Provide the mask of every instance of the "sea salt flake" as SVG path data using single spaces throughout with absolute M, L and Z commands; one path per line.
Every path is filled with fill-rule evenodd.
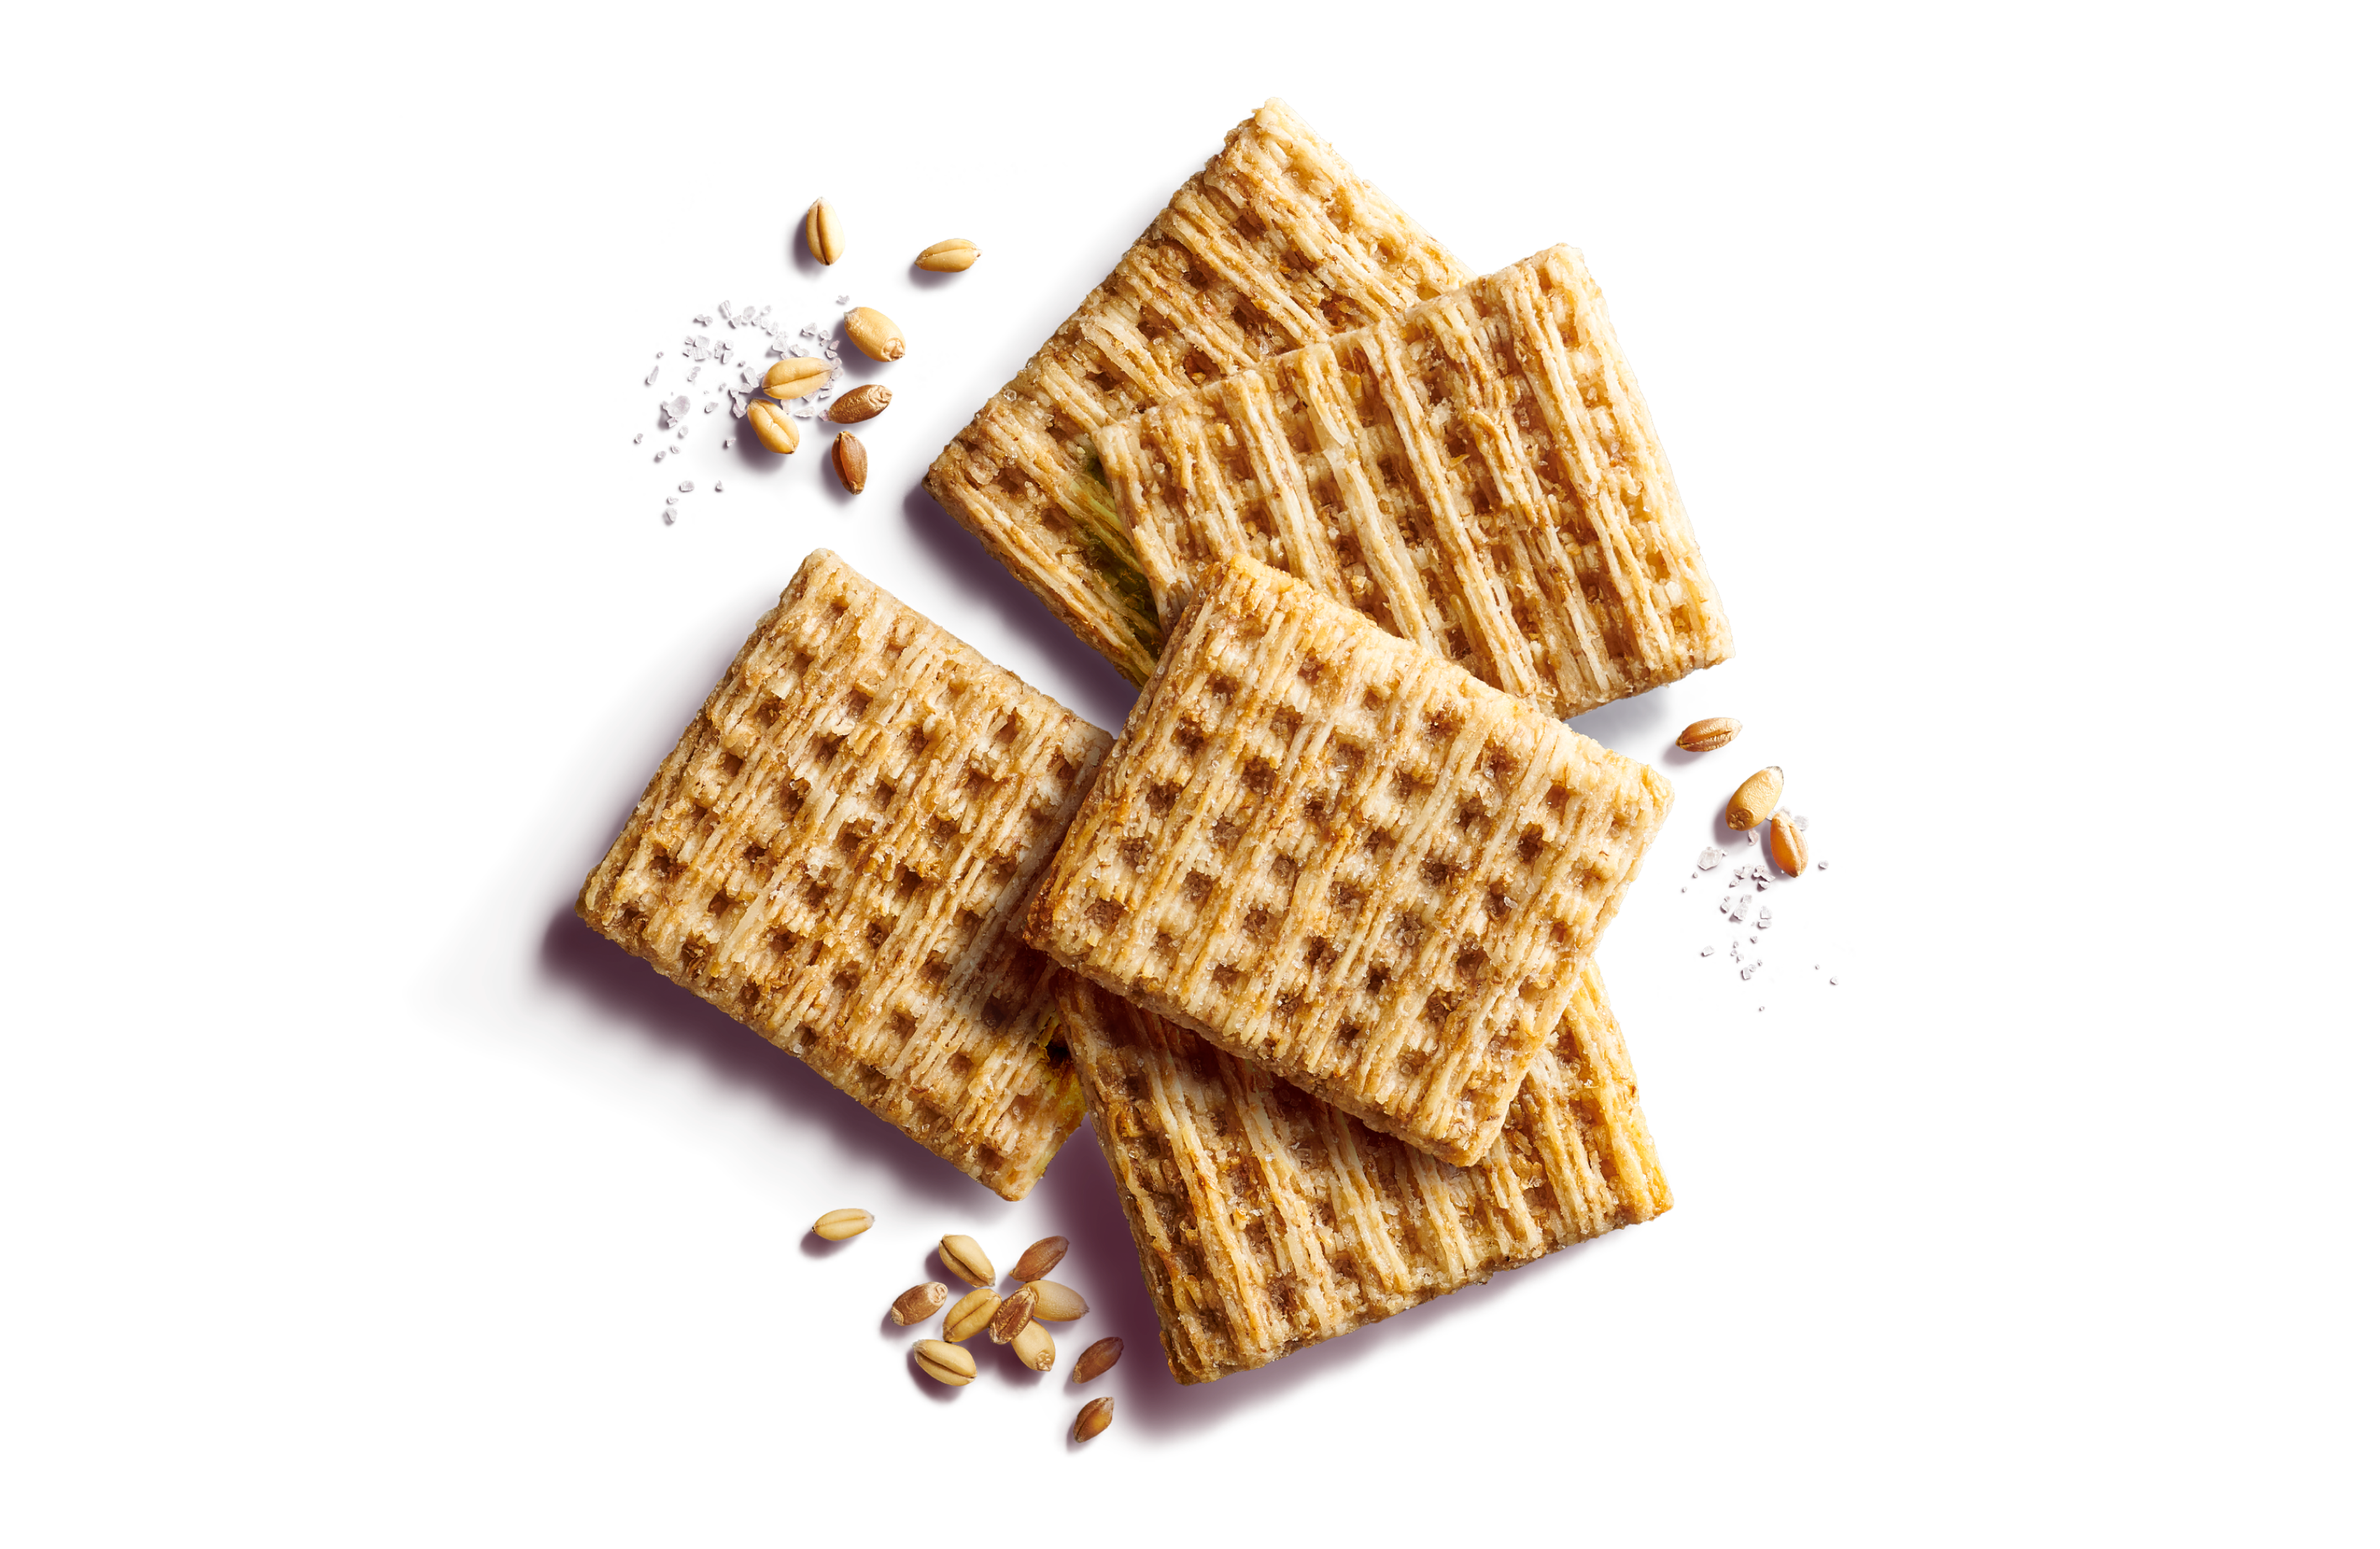
M 1828 868 L 1829 862 L 1823 860 L 1816 862 L 1816 869 L 1824 871 Z
M 714 483 L 714 492 L 723 492 L 723 479 Z
M 1723 853 L 1714 846 L 1705 848 L 1697 861 L 1698 869 L 1706 871 L 1712 869 L 1720 865 L 1724 858 Z
M 705 403 L 703 412 L 707 414 L 715 412 L 719 405 L 716 401 Z
M 689 492 L 695 488 L 691 480 L 681 481 L 678 487 L 679 493 Z
M 665 525 L 674 525 L 675 515 L 674 510 L 665 509 L 662 514 L 662 519 Z
M 632 440 L 632 444 L 641 444 L 642 433 L 638 432 Z
M 845 294 L 836 296 L 835 302 L 836 307 L 847 307 L 851 299 L 850 296 Z
M 1707 945 L 1701 950 L 1700 955 L 1706 958 L 1714 955 L 1716 949 L 1712 946 Z
M 661 369 L 657 364 L 648 374 L 644 381 L 644 386 L 650 387 L 658 378 Z

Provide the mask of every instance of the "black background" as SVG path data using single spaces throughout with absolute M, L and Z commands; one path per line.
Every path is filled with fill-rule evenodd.
M 1002 1477 L 1270 1479 L 1361 1460 L 1475 1486 L 1512 1456 L 1578 1468 L 1584 1495 L 1670 1459 L 1784 1432 L 1822 1445 L 1890 1287 L 1873 1264 L 1883 1177 L 1880 912 L 1892 852 L 1872 729 L 1905 706 L 1893 589 L 1926 583 L 1907 532 L 1940 496 L 1919 479 L 1922 363 L 1940 344 L 1911 283 L 1938 240 L 1908 193 L 1905 144 L 1844 116 L 1753 115 L 1688 90 L 1644 124 L 1557 92 L 1450 112 L 1322 71 L 1218 71 L 1084 121 L 1037 116 L 1019 72 L 872 103 L 832 94 L 779 127 L 722 128 L 701 111 L 606 109 L 575 133 L 503 132 L 406 189 L 399 265 L 445 298 L 401 345 L 441 393 L 434 445 L 395 480 L 409 515 L 390 556 L 407 651 L 393 668 L 407 882 L 390 902 L 366 1015 L 383 1112 L 328 1139 L 402 1253 L 382 1274 L 409 1312 L 385 1337 L 395 1379 L 438 1392 L 478 1434 L 629 1465 L 679 1448 L 730 1475 L 906 1477 L 935 1458 Z M 732 594 L 827 544 L 874 575 L 860 521 L 837 521 L 808 493 L 699 488 L 672 529 L 656 517 L 686 467 L 656 472 L 631 441 L 663 393 L 642 376 L 725 296 L 823 322 L 839 290 L 900 318 L 913 352 L 888 380 L 898 400 L 866 437 L 883 469 L 1126 204 L 1203 152 L 1267 92 L 1280 92 L 1392 199 L 1481 272 L 1563 239 L 1584 250 L 1642 381 L 1733 624 L 1741 660 L 1677 685 L 1677 718 L 1735 713 L 1750 725 L 1730 759 L 1681 781 L 1676 812 L 1601 952 L 1679 1209 L 1602 1257 L 1494 1313 L 1170 1461 L 1050 1450 L 1050 1407 L 975 1397 L 947 1414 L 913 1402 L 866 1328 L 915 1246 L 871 1240 L 829 1266 L 795 1260 L 796 1213 L 668 1127 L 430 1021 L 418 1000 L 424 976 L 590 730 L 650 661 Z M 1776 896 L 1770 982 L 1742 985 L 1694 950 L 1714 934 L 1709 882 L 1681 898 L 1706 807 L 1736 777 L 1776 760 L 1831 873 Z M 836 200 L 851 250 L 823 286 L 795 284 L 778 263 L 778 233 L 816 192 Z M 978 239 L 986 259 L 952 294 L 916 301 L 892 287 L 901 260 L 945 235 Z

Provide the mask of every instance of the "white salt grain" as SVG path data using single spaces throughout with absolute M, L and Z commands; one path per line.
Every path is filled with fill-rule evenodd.
M 714 492 L 723 492 L 723 479 L 714 483 Z
M 654 383 L 660 373 L 661 366 L 655 365 L 644 380 L 644 385 L 649 387 Z
M 1714 955 L 1716 949 L 1712 946 L 1707 945 L 1701 950 L 1700 955 L 1706 958 Z
M 1697 859 L 1697 868 L 1706 871 L 1712 869 L 1721 864 L 1724 859 L 1724 853 L 1714 846 L 1706 846 Z
M 678 489 L 680 493 L 690 492 L 694 488 L 694 484 L 689 480 L 680 482 Z

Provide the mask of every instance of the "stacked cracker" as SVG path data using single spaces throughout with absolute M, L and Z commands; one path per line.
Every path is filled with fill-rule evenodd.
M 1467 283 L 1471 272 L 1350 168 L 1283 103 L 1273 100 L 1228 134 L 1222 151 L 1184 186 L 1104 281 L 940 455 L 924 480 L 940 503 L 1081 637 L 1137 685 L 1152 672 L 1163 634 L 1146 578 L 1090 456 L 1089 431 L 1301 345 L 1385 318 Z
M 1177 1381 L 1195 1384 L 1256 1366 L 1670 1207 L 1670 1197 L 1638 1106 L 1633 1072 L 1592 969 L 1552 1038 L 1530 1066 L 1498 1142 L 1477 1166 L 1456 1168 L 1392 1140 L 1181 1029 L 1078 979 L 1060 993 L 1074 1053 L 1089 1092 L 1093 1131 L 1112 1172 L 1157 1313 L 1169 1364 Z
M 1635 380 L 1614 337 L 1600 293 L 1575 250 L 1559 246 L 1386 321 L 1281 355 L 1092 436 L 1149 579 L 1162 626 L 1172 628 L 1205 563 L 1247 553 L 1314 585 L 1390 632 L 1434 649 L 1487 681 L 1561 719 L 1675 680 L 1731 655 L 1730 634 Z
M 1060 962 L 1454 1166 L 1471 1166 L 1494 1144 L 1517 1087 L 1588 971 L 1588 956 L 1665 814 L 1670 790 L 1659 774 L 1597 745 L 1295 580 L 1242 555 L 1213 570 L 1049 870 L 1024 926 L 1027 938 Z
M 589 925 L 807 1063 L 882 1118 L 1009 1200 L 1024 1197 L 1082 1116 L 1082 1096 L 1051 998 L 1059 971 L 1015 937 L 1014 920 L 1091 782 L 1111 738 L 879 589 L 828 551 L 812 552 L 751 635 L 650 783 L 621 835 L 587 879 L 577 909 Z

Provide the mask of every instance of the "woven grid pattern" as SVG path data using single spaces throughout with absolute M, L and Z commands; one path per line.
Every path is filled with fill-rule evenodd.
M 1175 1380 L 1194 1384 L 1262 1364 L 1600 1233 L 1657 1216 L 1672 1203 L 1637 1101 L 1633 1071 L 1594 972 L 1530 1068 L 1500 1141 L 1475 1168 L 1454 1168 L 1351 1120 L 1344 1114 L 1079 979 L 1060 992 L 1073 1048 L 1088 1093 L 1091 1125 L 1116 1180 Z
M 1668 782 L 1279 573 L 1242 557 L 1226 563 L 1182 625 L 1046 876 L 1025 925 L 1026 938 L 1064 964 L 1443 1160 L 1467 1167 L 1493 1144 L 1515 1089 L 1588 969 L 1588 958 L 1667 810 Z
M 1145 576 L 1091 459 L 1088 431 L 1284 351 L 1384 318 L 1464 284 L 1471 272 L 1347 167 L 1285 104 L 1273 100 L 1227 135 L 1222 151 L 1178 191 L 1110 275 L 939 456 L 924 480 L 938 501 L 1057 615 L 1137 685 L 1152 672 L 1161 633 Z
M 1560 246 L 1387 321 L 1286 354 L 1094 434 L 1094 443 L 1168 628 L 1187 604 L 1203 564 L 1244 552 L 1305 580 L 1395 635 L 1432 647 L 1486 681 L 1561 719 L 1671 681 L 1731 655 L 1731 635 L 1636 383 L 1614 338 L 1600 294 L 1575 250 Z
M 808 1063 L 856 1100 L 1006 1198 L 1022 1198 L 1082 1117 L 1081 1090 L 1056 1029 L 1052 983 L 1065 975 L 1014 935 L 1014 917 L 1089 785 L 1111 739 L 870 584 L 829 551 L 807 559 L 649 785 L 629 823 L 585 884 L 577 910 L 594 928 Z

